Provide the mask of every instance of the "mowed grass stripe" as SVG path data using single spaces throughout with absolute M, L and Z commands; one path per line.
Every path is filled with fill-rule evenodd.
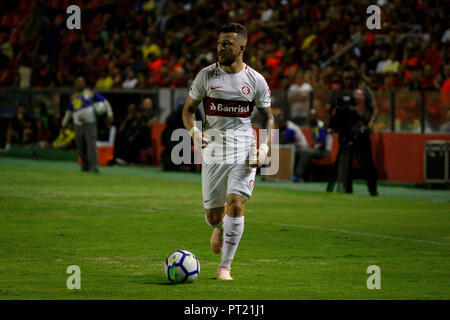
M 334 228 L 329 228 L 317 226 L 313 226 L 294 224 L 289 224 L 268 222 L 270 224 L 276 226 L 316 230 L 327 232 L 331 232 L 349 234 L 380 238 L 388 240 L 405 241 L 415 242 L 428 244 L 450 246 L 449 242 L 438 241 L 419 239 L 413 239 L 401 237 L 393 235 L 388 235 L 365 232 L 346 230 Z M 93 201 L 75 201 L 52 198 L 47 198 L 32 196 L 21 194 L 10 193 L 10 194 L 2 196 L 9 197 L 25 198 L 27 199 L 36 201 L 57 202 L 75 205 L 81 205 L 125 210 L 129 211 L 137 211 L 147 213 L 152 213 L 164 211 L 164 209 L 160 208 L 156 209 L 156 208 L 151 209 L 131 207 L 122 206 L 115 204 L 110 204 L 100 203 Z M 254 219 L 246 222 L 254 223 L 267 224 L 267 222 L 255 221 Z M 188 212 L 180 214 L 192 215 L 198 217 L 202 215 Z

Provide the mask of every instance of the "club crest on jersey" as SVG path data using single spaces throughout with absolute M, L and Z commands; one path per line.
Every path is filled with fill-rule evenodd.
M 241 92 L 245 95 L 251 94 L 250 93 L 250 88 L 248 86 L 244 85 L 241 89 Z

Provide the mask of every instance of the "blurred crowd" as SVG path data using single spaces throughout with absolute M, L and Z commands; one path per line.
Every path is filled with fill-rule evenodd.
M 52 148 L 66 150 L 71 150 L 75 149 L 75 134 L 71 123 L 62 131 L 60 118 L 48 113 L 45 103 L 41 103 L 32 114 L 29 112 L 27 107 L 23 104 L 18 104 L 16 115 L 10 119 L 6 133 L 6 144 L 3 151 L 8 152 L 12 144 L 29 146 L 36 145 L 42 148 Z
M 107 0 L 77 1 L 82 13 L 81 31 L 67 29 L 65 9 L 72 3 L 68 0 L 19 0 L 1 4 L 3 13 L 0 17 L 0 85 L 26 87 L 63 87 L 71 85 L 75 76 L 81 74 L 98 89 L 123 88 L 144 88 L 157 86 L 186 87 L 200 69 L 215 61 L 216 36 L 219 26 L 231 20 L 244 24 L 249 30 L 249 44 L 245 58 L 246 62 L 264 75 L 272 89 L 288 88 L 293 84 L 306 82 L 313 88 L 331 88 L 339 82 L 336 68 L 345 64 L 353 64 L 375 89 L 405 88 L 415 90 L 449 90 L 449 55 L 448 0 L 420 0 L 405 2 L 398 0 L 380 0 L 376 2 L 381 8 L 381 30 L 366 30 L 367 8 L 373 1 L 322 0 L 313 2 L 296 0 L 234 1 Z M 359 36 L 363 39 L 327 67 L 320 66 Z M 405 37 L 414 25 L 421 27 L 419 33 Z
M 145 96 L 139 105 L 132 103 L 128 105 L 126 114 L 118 114 L 114 121 L 110 121 L 106 114 L 97 116 L 97 146 L 114 146 L 114 163 L 123 164 L 141 162 L 140 155 L 141 150 L 148 149 L 151 145 L 151 127 L 157 118 L 152 99 Z M 61 126 L 62 118 L 49 112 L 46 104 L 42 102 L 35 109 L 29 108 L 24 104 L 18 104 L 17 112 L 8 122 L 6 130 L 6 142 L 4 147 L 0 148 L 0 153 L 8 153 L 12 145 L 64 150 L 76 150 L 75 135 L 73 124 L 70 120 L 65 127 Z

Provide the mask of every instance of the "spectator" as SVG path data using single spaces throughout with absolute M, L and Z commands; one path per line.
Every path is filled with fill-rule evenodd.
M 141 106 L 138 111 L 138 118 L 140 114 L 140 119 L 135 138 L 135 143 L 134 148 L 139 152 L 144 149 L 151 147 L 151 130 L 152 126 L 157 120 L 156 112 L 154 108 L 152 99 L 148 97 L 143 99 L 143 101 Z
M 388 52 L 386 50 L 382 50 L 384 51 L 381 51 L 381 59 L 377 64 L 376 69 L 376 73 L 380 74 L 380 73 L 384 72 L 384 68 L 393 62 L 388 56 Z
M 61 129 L 59 134 L 57 138 L 53 142 L 52 144 L 53 148 L 57 149 L 66 150 L 73 150 L 75 147 L 75 136 L 76 136 L 75 132 L 73 128 L 73 125 L 70 121 L 65 127 Z
M 114 80 L 111 74 L 105 74 L 105 75 L 97 80 L 95 87 L 97 89 L 110 89 L 112 88 L 114 84 Z
M 152 99 L 148 97 L 146 99 L 145 97 L 142 103 L 142 110 L 143 108 L 145 118 L 147 122 L 147 127 L 150 128 L 151 128 L 152 124 L 156 122 L 157 120 L 156 110 L 155 110 Z
M 432 39 L 431 46 L 427 46 L 427 48 L 425 52 L 425 56 L 423 62 L 424 65 L 430 64 L 431 65 L 433 70 L 433 74 L 437 74 L 440 68 L 441 64 L 441 51 L 439 50 L 439 46 L 438 41 Z
M 18 69 L 18 75 L 16 81 L 17 82 L 19 87 L 22 88 L 28 88 L 31 86 L 31 82 L 32 70 L 30 66 L 31 65 L 30 61 L 26 58 L 24 58 L 21 63 Z
M 310 107 L 310 102 L 311 94 L 313 89 L 310 83 L 306 82 L 305 75 L 310 73 L 307 71 L 303 73 L 299 71 L 296 76 L 295 83 L 291 84 L 288 90 L 288 103 L 290 104 L 291 112 L 291 118 L 299 125 L 303 125 L 305 121 L 308 116 Z
M 58 136 L 60 131 L 61 125 L 61 119 L 55 116 L 51 116 L 50 118 L 49 116 L 49 126 L 50 134 L 49 141 L 55 141 Z
M 182 118 L 182 112 L 184 104 L 184 100 L 182 100 L 181 103 L 177 103 L 177 108 L 170 114 L 166 120 L 166 127 L 163 132 L 161 138 L 161 142 L 164 147 L 161 156 L 161 161 L 163 170 L 168 171 L 177 171 L 181 169 L 181 165 L 175 165 L 172 161 L 171 154 L 173 149 L 180 141 L 172 141 L 171 138 L 173 132 L 178 129 L 185 129 Z M 191 154 L 191 171 L 195 171 L 194 151 Z M 197 119 L 203 119 L 198 109 L 197 110 L 195 115 Z
M 205 6 L 203 1 L 191 1 L 186 7 L 183 1 L 168 0 L 156 5 L 153 1 L 133 5 L 134 10 L 125 10 L 126 6 L 120 3 L 105 3 L 87 7 L 83 10 L 89 32 L 79 36 L 74 33 L 61 32 L 62 15 L 53 15 L 54 10 L 59 8 L 52 1 L 41 10 L 33 10 L 30 6 L 27 13 L 34 19 L 26 19 L 14 26 L 3 25 L 2 53 L 10 61 L 28 52 L 42 52 L 47 56 L 50 67 L 40 67 L 40 61 L 31 61 L 30 70 L 39 70 L 39 75 L 33 73 L 31 85 L 42 83 L 46 86 L 53 81 L 42 81 L 40 73 L 45 70 L 43 77 L 49 74 L 48 70 L 58 69 L 58 85 L 71 85 L 73 73 L 90 73 L 86 77 L 96 83 L 101 76 L 100 70 L 112 65 L 122 73 L 130 66 L 137 74 L 143 72 L 149 83 L 139 82 L 140 86 L 157 84 L 162 85 L 166 79 L 175 76 L 180 78 L 172 86 L 185 87 L 188 79 L 192 77 L 202 63 L 200 56 L 209 59 L 215 56 L 214 32 L 216 25 L 227 18 L 243 20 L 249 30 L 249 41 L 253 43 L 248 52 L 248 63 L 270 76 L 272 89 L 288 86 L 281 75 L 294 64 L 301 69 L 312 68 L 320 61 L 325 61 L 355 38 L 362 30 L 358 26 L 358 13 L 365 10 L 359 2 L 335 2 L 323 1 L 313 4 L 300 4 L 295 1 L 284 1 L 278 4 L 262 2 L 250 3 L 239 0 L 230 5 L 225 2 L 218 2 Z M 421 3 L 421 12 L 427 12 L 426 18 L 418 22 L 415 18 L 416 6 L 403 7 L 398 0 L 385 4 L 383 10 L 387 23 L 386 39 L 382 42 L 372 33 L 367 35 L 362 43 L 336 61 L 339 65 L 351 58 L 356 58 L 358 68 L 364 63 L 368 63 L 368 71 L 380 71 L 387 58 L 386 52 L 400 52 L 405 48 L 405 65 L 416 68 L 430 63 L 436 76 L 444 57 L 440 53 L 440 47 L 448 44 L 449 32 L 445 22 L 442 1 Z M 416 49 L 414 43 L 408 40 L 411 44 L 398 41 L 397 31 L 418 23 L 431 34 L 431 46 L 422 46 Z M 18 68 L 0 64 L 0 83 L 4 84 L 17 77 Z M 187 58 L 182 66 L 185 76 L 179 77 L 180 70 L 172 67 L 179 58 Z M 315 83 L 309 83 L 314 87 L 331 82 L 320 75 L 316 75 Z M 70 52 L 74 57 L 73 62 L 64 61 Z M 26 79 L 27 68 L 21 68 L 22 77 Z M 38 41 L 41 34 L 45 35 L 44 41 Z M 400 11 L 399 20 L 392 17 Z M 146 68 L 151 68 L 149 78 Z
M 161 50 L 157 44 L 156 43 L 152 43 L 151 38 L 150 36 L 147 36 L 141 48 L 142 52 L 142 56 L 145 61 L 148 57 L 150 53 L 151 54 L 155 57 L 159 57 L 161 54 Z
M 429 64 L 428 64 L 424 66 L 424 70 L 423 75 L 420 79 L 419 81 L 421 88 L 423 88 L 425 90 L 433 90 L 434 88 L 434 83 L 435 75 L 434 77 L 432 66 Z
M 47 109 L 47 105 L 44 103 L 46 102 L 40 102 L 35 116 L 36 118 L 36 120 L 40 120 L 42 123 L 42 127 L 44 131 L 50 130 L 49 129 L 49 123 L 50 117 L 48 114 Z
M 446 119 L 448 125 L 449 118 L 449 114 L 448 110 L 450 110 L 450 64 L 446 64 L 444 68 L 444 75 L 437 80 L 436 83 L 442 83 L 440 90 L 441 93 L 440 102 L 443 110 L 447 110 L 446 115 Z
M 133 70 L 132 69 L 128 69 L 126 78 L 122 83 L 122 88 L 127 89 L 137 88 L 139 85 L 139 81 L 137 77 L 135 75 Z
M 301 148 L 298 154 L 299 159 L 296 162 L 293 180 L 295 182 L 300 182 L 304 181 L 306 168 L 311 159 L 319 159 L 324 158 L 329 156 L 331 151 L 333 139 L 332 134 L 328 134 L 326 130 L 323 127 L 323 122 L 314 118 L 310 122 L 313 143 L 312 147 Z
M 98 137 L 96 142 L 96 146 L 114 146 L 115 139 L 117 131 L 116 126 L 110 121 L 107 118 L 103 117 L 99 119 L 98 120 L 98 126 L 99 130 Z
M 131 139 L 133 133 L 135 129 L 137 120 L 137 110 L 135 104 L 130 104 L 128 107 L 127 114 L 119 127 L 115 142 L 115 163 L 125 165 L 133 159 L 130 156 L 132 152 Z
M 27 110 L 23 104 L 20 104 L 17 109 L 17 114 L 11 120 L 8 127 L 7 132 L 7 138 L 5 147 L 3 151 L 6 152 L 10 151 L 11 144 L 27 145 L 33 142 L 34 138 L 35 128 L 35 122 L 33 118 L 28 114 Z
M 441 41 L 442 43 L 446 43 L 450 41 L 450 28 L 447 28 L 442 37 Z
M 14 51 L 12 46 L 10 42 L 7 40 L 5 36 L 0 36 L 0 69 L 6 68 L 8 62 L 12 60 L 14 55 Z
M 39 148 L 47 148 L 51 146 L 50 141 L 51 131 L 47 128 L 45 128 L 43 121 L 39 118 L 36 122 L 36 142 Z
M 297 182 L 303 181 L 303 177 L 297 176 L 299 168 L 299 162 L 301 154 L 303 151 L 308 149 L 308 142 L 301 129 L 298 125 L 291 121 L 286 119 L 283 113 L 279 110 L 274 109 L 274 116 L 278 127 L 280 131 L 280 144 L 294 144 L 295 148 L 295 155 L 294 170 L 292 178 L 291 177 L 292 181 Z
M 420 69 L 413 69 L 411 72 L 411 80 L 409 86 L 409 90 L 412 91 L 419 91 L 423 89 L 420 80 L 421 80 L 422 72 Z
M 391 52 L 389 55 L 389 58 L 383 68 L 381 72 L 385 74 L 388 73 L 394 74 L 398 73 L 399 69 L 400 63 L 396 58 L 396 54 L 395 52 Z
M 446 121 L 442 124 L 440 128 L 440 132 L 446 133 L 450 133 L 450 109 L 449 107 L 446 113 Z

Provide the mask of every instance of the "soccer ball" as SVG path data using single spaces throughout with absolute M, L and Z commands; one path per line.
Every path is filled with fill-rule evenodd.
M 192 253 L 188 251 L 184 250 L 178 250 L 170 255 L 165 262 L 165 272 L 169 280 L 175 284 L 180 283 L 190 283 L 194 282 L 197 278 L 199 274 L 200 270 L 200 264 L 196 256 Z
M 104 114 L 106 111 L 106 107 L 104 102 L 100 101 L 99 102 L 95 102 L 93 105 L 93 109 L 94 113 L 96 116 L 100 116 Z

